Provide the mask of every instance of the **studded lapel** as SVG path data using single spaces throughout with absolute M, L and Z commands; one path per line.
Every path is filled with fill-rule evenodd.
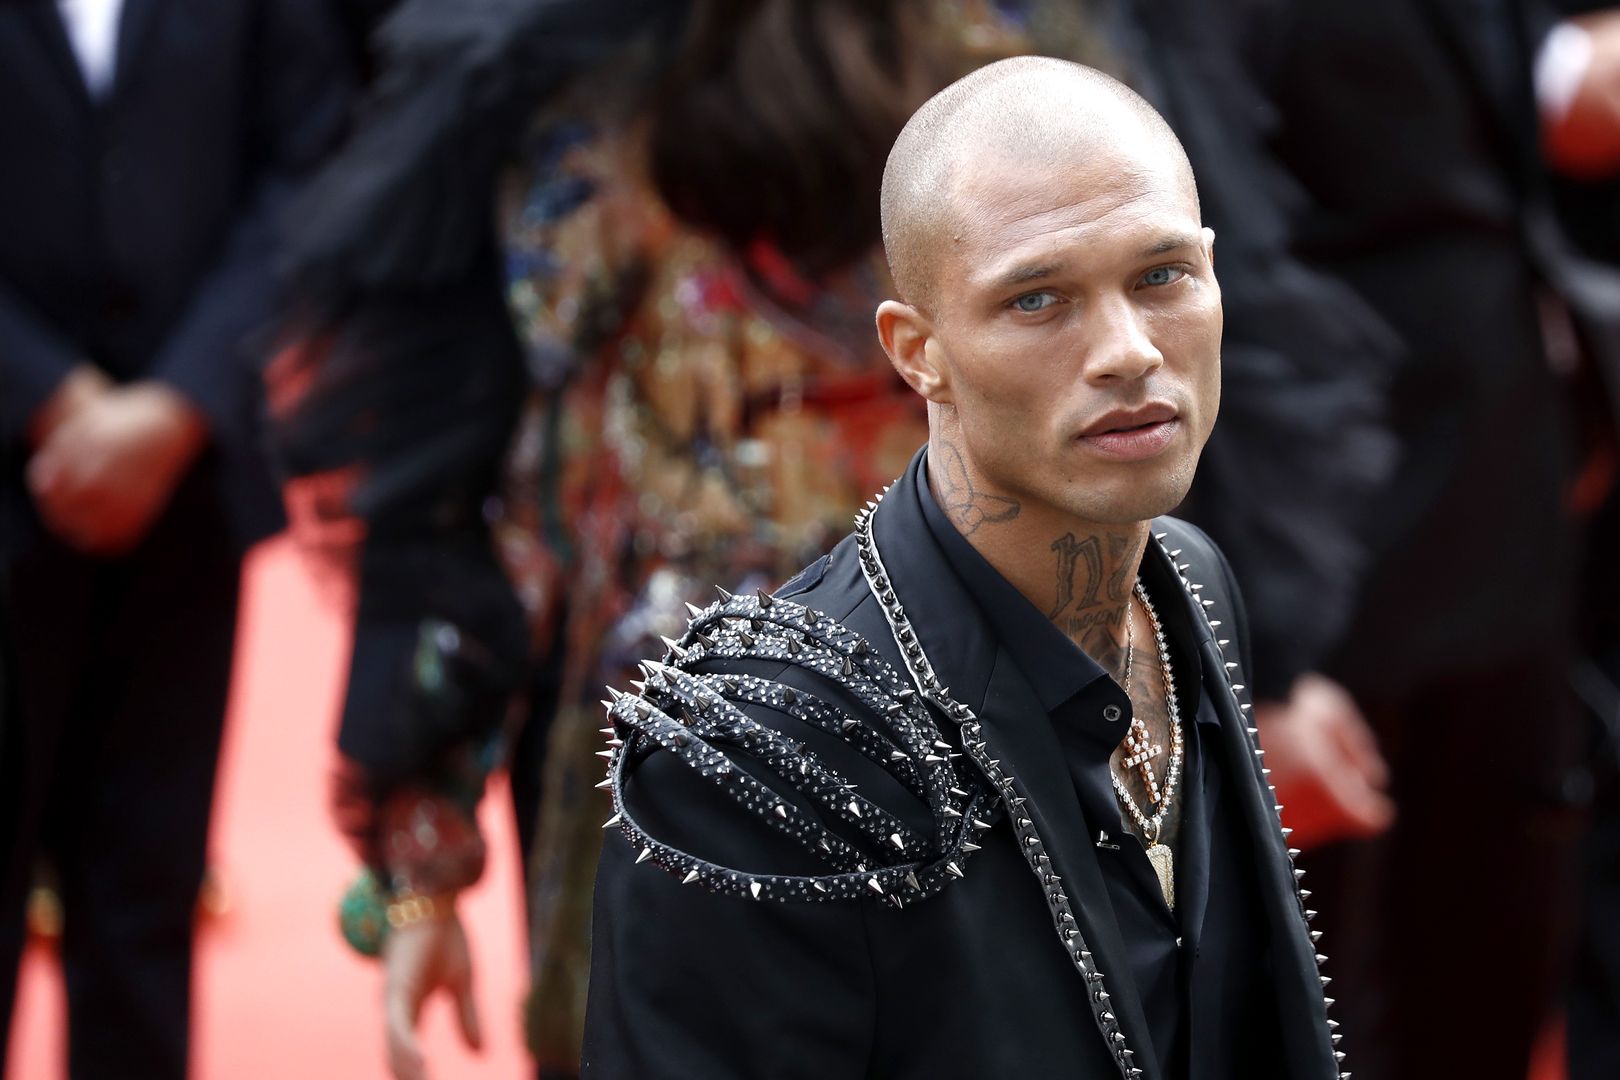
M 1109 1013 L 1109 1024 L 1117 1024 L 1145 1080 L 1161 1078 L 1150 1048 L 1148 1030 L 1101 871 L 1059 741 L 1047 715 L 1008 651 L 998 642 L 937 545 L 920 511 L 914 485 L 921 481 L 920 456 L 884 499 L 880 513 L 874 514 L 874 535 L 898 596 L 937 675 L 954 696 L 979 714 L 990 753 L 1012 777 L 1028 802 L 1009 812 L 1009 818 L 1027 817 L 1046 846 L 1053 872 L 1069 899 L 1081 935 L 1104 979 L 1088 983 L 1075 971 L 1076 986 L 1095 1011 Z M 1065 949 L 1056 928 L 1050 947 Z M 1032 876 L 1025 887 L 1040 888 Z
M 1291 853 L 1279 821 L 1279 809 L 1266 777 L 1246 713 L 1250 708 L 1241 667 L 1236 666 L 1238 650 L 1229 644 L 1223 651 L 1215 627 L 1233 627 L 1237 618 L 1218 556 L 1203 536 L 1175 519 L 1158 519 L 1153 526 L 1162 543 L 1150 545 L 1148 557 L 1171 559 L 1191 583 L 1199 586 L 1198 600 L 1188 599 L 1194 609 L 1194 625 L 1200 635 L 1204 690 L 1220 718 L 1220 751 L 1231 798 L 1239 809 L 1246 834 L 1251 838 L 1267 918 L 1271 925 L 1280 1025 L 1287 1059 L 1300 1076 L 1337 1077 L 1340 1066 L 1326 1007 L 1332 999 L 1326 999 L 1304 905 L 1310 893 L 1297 890 Z

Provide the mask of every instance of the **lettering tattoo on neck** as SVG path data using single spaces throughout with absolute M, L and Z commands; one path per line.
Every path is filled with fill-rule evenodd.
M 1071 531 L 1053 542 L 1050 548 L 1057 556 L 1055 604 L 1048 613 L 1049 618 L 1099 664 L 1118 677 L 1123 677 L 1125 648 L 1120 640 L 1128 610 L 1130 584 L 1127 580 L 1135 560 L 1129 559 L 1129 541 L 1122 536 L 1108 535 L 1108 563 L 1112 564 L 1111 573 L 1105 565 L 1100 537 L 1093 535 L 1081 541 Z
M 951 443 L 940 443 L 939 468 L 932 475 L 938 486 L 934 494 L 940 507 L 964 536 L 972 536 L 982 524 L 1011 521 L 1021 513 L 1021 504 L 1015 500 L 978 491 L 974 487 L 960 451 Z

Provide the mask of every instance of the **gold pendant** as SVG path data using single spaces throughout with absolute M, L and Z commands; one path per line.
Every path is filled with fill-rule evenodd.
M 1171 848 L 1166 845 L 1156 843 L 1146 848 L 1146 853 L 1156 874 L 1168 908 L 1175 910 L 1175 893 L 1173 855 Z

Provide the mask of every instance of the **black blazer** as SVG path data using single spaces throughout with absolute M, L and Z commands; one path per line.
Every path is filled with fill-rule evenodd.
M 1594 346 L 1613 315 L 1594 303 L 1589 281 L 1566 259 L 1548 202 L 1531 81 L 1531 58 L 1548 22 L 1542 5 L 1524 0 L 1316 0 L 1272 5 L 1254 47 L 1279 119 L 1274 147 L 1311 198 L 1297 207 L 1298 238 L 1309 256 L 1354 287 L 1400 333 L 1410 351 L 1389 385 L 1390 411 L 1403 454 L 1368 529 L 1378 562 L 1336 666 L 1329 667 L 1365 698 L 1397 697 L 1430 680 L 1546 654 L 1567 634 L 1572 588 L 1573 528 L 1561 501 L 1573 462 L 1572 425 L 1563 388 L 1547 362 L 1537 307 L 1538 291 L 1563 295 Z
M 221 470 L 221 485 L 244 533 L 261 533 L 276 520 L 257 446 L 257 374 L 243 345 L 244 334 L 264 328 L 275 310 L 270 238 L 273 220 L 300 175 L 313 166 L 342 130 L 349 96 L 340 39 L 321 0 L 126 0 L 118 45 L 116 82 L 105 102 L 92 101 L 53 0 L 18 0 L 0 8 L 0 227 L 0 434 L 17 460 L 28 421 L 70 367 L 87 358 L 118 380 L 157 378 L 180 390 L 207 415 L 219 455 L 234 466 Z
M 610 831 L 598 873 L 583 1075 L 598 1080 L 702 1077 L 706 1080 L 1013 1077 L 1118 1078 L 1121 1074 L 1094 1020 L 1088 987 L 1057 935 L 1042 893 L 1003 816 L 983 835 L 965 876 L 932 898 L 896 911 L 874 900 L 795 904 L 734 899 L 687 886 L 652 863 L 638 865 L 626 839 Z M 1148 1080 L 1169 1076 L 1147 1047 L 1145 1019 L 1108 906 L 1102 873 L 1058 739 L 1032 688 L 961 589 L 916 506 L 914 467 L 876 514 L 876 542 L 933 667 L 981 718 L 991 751 L 1018 781 L 1112 997 L 1108 1004 Z M 1222 957 L 1220 964 L 1268 964 L 1276 991 L 1277 1033 L 1234 1032 L 1230 1037 L 1269 1039 L 1277 1061 L 1255 1079 L 1324 1080 L 1338 1074 L 1317 968 L 1283 836 L 1216 642 L 1200 615 L 1203 688 L 1219 709 L 1223 737 L 1215 747 L 1255 849 L 1271 946 L 1265 957 Z M 639 766 L 627 788 L 635 818 L 650 834 L 702 858 L 756 873 L 825 873 L 665 754 L 654 754 Z M 780 592 L 862 634 L 899 671 L 902 660 L 847 540 Z M 1196 529 L 1163 519 L 1208 591 L 1235 598 L 1224 562 Z M 1241 626 L 1242 614 L 1218 599 L 1208 612 L 1228 628 Z M 791 682 L 791 673 L 754 672 Z M 1151 543 L 1148 558 L 1168 557 Z

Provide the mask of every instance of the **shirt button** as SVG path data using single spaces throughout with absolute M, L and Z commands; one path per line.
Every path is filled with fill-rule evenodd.
M 1105 706 L 1102 711 L 1103 718 L 1107 721 L 1112 722 L 1116 722 L 1121 718 L 1122 712 L 1119 706 L 1111 703 Z

